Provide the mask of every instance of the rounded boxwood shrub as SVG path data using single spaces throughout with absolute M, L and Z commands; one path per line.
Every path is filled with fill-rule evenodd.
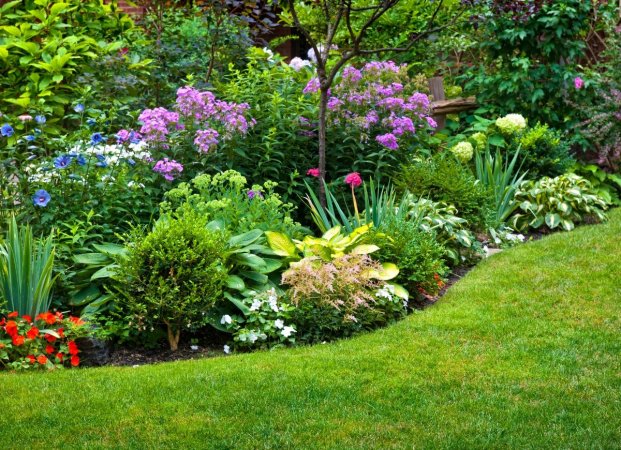
M 171 351 L 177 350 L 181 328 L 202 325 L 208 312 L 221 297 L 227 274 L 223 261 L 227 241 L 221 232 L 205 228 L 206 222 L 193 214 L 179 218 L 158 222 L 153 230 L 145 236 L 140 237 L 129 247 L 127 257 L 123 259 L 117 272 L 122 295 L 125 299 L 125 305 L 134 318 L 143 326 L 161 324 L 166 324 Z

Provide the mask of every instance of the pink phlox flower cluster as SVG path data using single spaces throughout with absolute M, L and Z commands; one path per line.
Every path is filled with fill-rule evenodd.
M 315 93 L 319 91 L 320 90 L 320 86 L 319 79 L 315 77 L 314 77 L 309 80 L 309 81 L 303 90 L 303 94 Z
M 362 79 L 362 75 L 361 71 L 357 69 L 353 66 L 347 66 L 343 71 L 342 78 L 343 82 L 348 82 L 354 84 L 358 82 Z
M 398 66 L 397 64 L 392 61 L 373 61 L 368 63 L 363 67 L 363 71 L 373 73 L 379 74 L 383 72 L 388 72 L 399 73 L 402 68 L 407 68 L 407 65 Z
M 153 109 L 146 109 L 140 114 L 139 119 L 143 124 L 140 131 L 146 141 L 155 142 L 166 142 L 170 124 L 171 125 L 177 125 L 179 121 L 179 114 L 161 107 Z
M 394 133 L 387 133 L 385 134 L 376 136 L 375 140 L 383 146 L 391 150 L 397 150 L 399 147 L 398 143 L 397 138 Z
M 198 147 L 201 152 L 206 153 L 215 148 L 218 144 L 218 140 L 219 134 L 216 130 L 212 129 L 207 129 L 205 130 L 198 130 L 195 137 L 194 144 Z
M 175 160 L 170 160 L 167 158 L 162 159 L 164 160 L 160 160 L 154 165 L 153 171 L 161 174 L 166 180 L 171 181 L 178 175 L 183 171 L 183 166 Z
M 404 117 L 393 116 L 388 119 L 387 123 L 392 129 L 392 133 L 396 136 L 400 136 L 406 133 L 415 133 L 415 127 L 413 122 L 411 118 L 403 116 Z

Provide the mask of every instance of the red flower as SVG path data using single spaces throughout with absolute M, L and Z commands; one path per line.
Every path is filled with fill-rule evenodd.
M 4 318 L 3 317 L 0 321 L 0 326 L 4 326 L 6 323 L 6 319 Z
M 5 327 L 5 330 L 8 335 L 14 338 L 18 333 L 17 327 L 17 323 L 14 321 L 8 321 Z
M 48 360 L 46 356 L 44 355 L 40 355 L 37 357 L 37 361 L 42 365 L 46 364 Z
M 55 352 L 55 348 L 53 346 L 49 345 L 47 345 L 46 348 L 46 353 L 51 354 L 53 354 Z
M 8 314 L 8 318 L 15 318 L 19 316 L 17 315 L 19 315 L 17 311 L 13 311 L 15 312 L 12 312 Z
M 47 324 L 51 325 L 55 323 L 57 318 L 55 315 L 49 312 L 39 314 L 36 318 L 38 320 L 42 320 L 46 322 Z
M 27 315 L 23 315 L 22 318 L 29 323 L 32 323 L 32 319 L 31 316 Z
M 318 178 L 320 176 L 320 172 L 318 168 L 310 168 L 306 173 L 306 175 Z
M 80 359 L 79 357 L 74 355 L 74 356 L 71 357 L 71 365 L 75 367 L 79 365 Z
M 39 336 L 39 329 L 35 327 L 33 327 L 29 330 L 27 331 L 26 336 L 30 339 L 34 339 Z
M 55 315 L 58 320 L 62 320 L 63 319 L 63 315 L 62 312 L 58 311 L 55 314 Z
M 358 172 L 354 172 L 349 174 L 345 177 L 345 183 L 349 185 L 353 188 L 355 188 L 361 185 L 362 183 L 362 178 L 361 178 L 359 173 Z
M 37 359 L 33 356 L 35 355 L 27 355 L 26 357 L 32 365 L 33 364 L 34 364 L 36 360 Z
M 77 346 L 74 341 L 69 341 L 68 344 L 68 349 L 70 354 L 73 355 L 77 355 L 79 351 L 78 347 Z
M 56 341 L 56 337 L 53 336 L 49 334 L 46 334 L 44 337 L 45 340 L 50 343 L 54 343 Z
M 78 326 L 81 326 L 85 324 L 85 322 L 79 318 L 74 316 L 70 316 L 69 320 L 73 323 Z
M 13 344 L 16 346 L 20 346 L 24 344 L 25 343 L 25 339 L 24 336 L 18 335 L 13 337 Z
M 63 360 L 64 354 L 62 352 L 58 352 L 56 355 L 56 358 L 60 361 L 62 362 Z
M 62 338 L 64 337 L 64 330 L 63 328 L 59 328 L 57 331 L 58 335 Z

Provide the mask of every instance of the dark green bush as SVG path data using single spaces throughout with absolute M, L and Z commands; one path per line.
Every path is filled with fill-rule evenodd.
M 120 266 L 117 272 L 117 279 L 121 297 L 121 307 L 129 310 L 139 326 L 145 327 L 162 324 L 166 325 L 171 349 L 176 350 L 179 340 L 181 329 L 203 325 L 208 312 L 221 297 L 227 274 L 223 261 L 226 245 L 226 239 L 221 232 L 208 230 L 205 221 L 194 215 L 187 215 L 179 219 L 158 222 L 152 232 L 137 239 L 128 249 L 128 256 L 120 260 Z
M 446 251 L 443 245 L 438 242 L 434 232 L 426 232 L 420 229 L 419 224 L 400 217 L 389 217 L 383 222 L 378 235 L 380 250 L 376 255 L 381 261 L 392 261 L 399 267 L 399 274 L 395 281 L 403 286 L 413 295 L 421 288 L 427 293 L 436 294 L 438 290 L 438 280 L 447 270 L 444 260 Z
M 408 191 L 419 197 L 429 198 L 434 201 L 441 201 L 456 206 L 459 217 L 467 220 L 472 226 L 481 229 L 492 220 L 493 199 L 490 193 L 484 186 L 477 182 L 470 169 L 451 157 L 445 157 L 438 155 L 431 159 L 414 162 L 403 167 L 401 175 L 396 181 L 397 187 L 404 191 Z

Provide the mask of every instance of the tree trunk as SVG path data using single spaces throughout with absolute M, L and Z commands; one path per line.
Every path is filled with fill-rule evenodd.
M 174 331 L 172 326 L 169 322 L 165 322 L 167 326 L 167 331 L 168 339 L 171 351 L 177 351 L 180 338 L 180 326 L 179 328 L 178 326 L 176 331 Z
M 320 174 L 319 187 L 319 199 L 324 208 L 326 205 L 326 195 L 324 181 L 325 183 L 326 171 L 326 149 L 327 127 L 327 119 L 328 87 L 324 87 L 322 82 L 320 90 L 319 120 L 318 131 L 319 137 L 318 135 L 319 169 Z

